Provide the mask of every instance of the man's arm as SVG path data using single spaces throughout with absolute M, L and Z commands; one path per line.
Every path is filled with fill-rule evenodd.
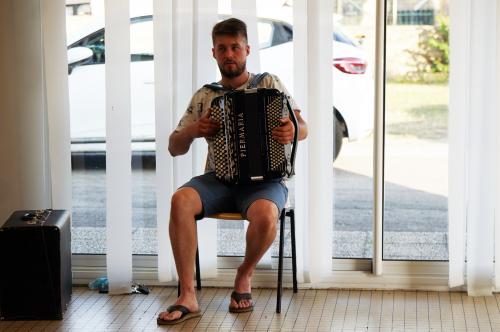
M 209 118 L 211 110 L 210 110 L 198 120 L 181 130 L 177 132 L 174 131 L 169 138 L 169 145 L 168 149 L 171 155 L 175 157 L 175 156 L 182 155 L 188 152 L 191 144 L 195 138 L 202 137 L 211 137 L 215 135 L 220 128 L 219 123 Z
M 277 141 L 282 144 L 286 144 L 292 142 L 293 140 L 295 129 L 292 122 L 289 118 L 283 118 L 279 120 L 282 122 L 282 126 L 276 127 L 273 131 L 273 138 Z M 308 134 L 308 130 L 307 123 L 303 119 L 300 114 L 300 110 L 294 110 L 297 119 L 299 130 L 298 140 L 302 140 L 306 138 Z

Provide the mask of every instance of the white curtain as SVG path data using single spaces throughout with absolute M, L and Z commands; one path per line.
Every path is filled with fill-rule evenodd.
M 310 280 L 309 276 L 302 272 L 309 266 L 307 257 L 303 254 L 308 237 L 307 224 L 309 207 L 307 203 L 308 201 L 309 191 L 307 175 L 308 173 L 308 154 L 307 143 L 299 143 L 299 147 L 297 151 L 295 168 L 296 174 L 294 179 L 295 183 L 295 200 L 294 204 L 296 221 L 295 228 L 296 226 L 297 280 L 300 283 Z M 304 63 L 304 59 L 307 59 L 307 2 L 304 0 L 295 0 L 293 10 L 293 32 L 294 38 L 293 61 L 293 79 L 294 77 L 293 95 L 301 110 L 301 116 L 308 122 L 308 109 L 307 105 L 309 92 L 307 88 L 308 70 Z
M 232 0 L 232 16 L 240 19 L 244 21 L 247 25 L 247 32 L 249 45 L 251 46 L 250 56 L 247 60 L 247 68 L 250 72 L 257 73 L 261 72 L 260 65 L 259 48 L 259 44 L 257 26 L 257 4 L 256 0 L 251 1 L 245 0 Z
M 473 296 L 490 295 L 500 282 L 500 253 L 499 193 L 499 163 L 498 154 L 500 150 L 499 137 L 500 126 L 498 113 L 499 109 L 499 83 L 498 68 L 500 64 L 499 41 L 499 1 L 486 1 L 459 0 L 450 2 L 450 94 L 449 131 L 449 250 L 449 278 L 450 288 L 466 284 L 468 293 Z
M 64 0 L 42 0 L 41 3 L 43 59 L 45 84 L 45 101 L 44 105 L 47 111 L 48 147 L 48 153 L 50 157 L 50 174 L 58 175 L 50 177 L 51 205 L 53 209 L 64 209 L 70 212 L 72 204 L 70 140 L 69 97 L 68 92 L 67 69 L 66 28 Z
M 333 152 L 332 71 L 331 67 L 333 23 L 332 18 L 333 2 L 328 0 L 300 1 L 294 0 L 294 75 L 294 94 L 303 109 L 303 115 L 308 120 L 309 132 L 308 139 L 301 144 L 299 149 L 296 185 L 297 234 L 299 238 L 297 247 L 299 279 L 312 283 L 318 282 L 331 273 L 333 226 L 333 156 Z
M 193 76 L 194 90 L 195 90 L 208 83 L 216 80 L 216 68 L 211 51 L 212 45 L 211 30 L 213 26 L 218 20 L 218 0 L 194 0 L 194 41 L 193 58 L 194 69 Z M 204 219 L 197 222 L 197 231 L 200 260 L 200 269 L 202 278 L 213 278 L 217 277 L 217 224 L 216 220 Z M 197 139 L 192 147 L 193 155 L 193 169 L 195 176 L 204 173 L 206 157 L 207 145 L 204 139 Z
M 217 21 L 217 0 L 203 1 L 198 0 L 182 1 L 178 0 L 164 1 L 154 0 L 153 18 L 154 22 L 155 72 L 156 136 L 157 148 L 156 155 L 157 161 L 156 174 L 157 182 L 158 277 L 160 281 L 169 281 L 177 278 L 169 237 L 168 228 L 170 209 L 170 199 L 175 190 L 195 175 L 201 174 L 204 169 L 206 154 L 206 143 L 197 139 L 186 155 L 173 158 L 168 154 L 168 137 L 175 128 L 194 92 L 203 84 L 215 81 L 216 68 L 211 55 L 211 28 Z M 213 220 L 198 222 L 198 238 L 200 249 L 200 263 L 203 278 L 212 278 L 217 276 L 217 225 Z
M 109 292 L 113 294 L 130 293 L 132 280 L 132 227 L 131 160 L 131 117 L 130 54 L 130 28 L 129 1 L 117 0 L 105 0 L 105 28 L 106 50 L 105 82 L 106 92 L 106 178 L 106 248 L 107 274 L 109 282 Z
M 173 161 L 168 152 L 168 138 L 175 123 L 172 112 L 173 104 L 173 31 L 173 0 L 153 0 L 153 30 L 154 46 L 155 107 L 156 159 L 156 185 L 158 260 L 158 281 L 169 281 L 176 278 L 176 272 L 170 245 L 168 231 L 168 225 L 170 210 L 170 199 L 174 189 L 173 172 Z

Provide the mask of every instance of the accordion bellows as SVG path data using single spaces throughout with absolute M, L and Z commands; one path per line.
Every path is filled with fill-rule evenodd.
M 276 89 L 259 88 L 233 91 L 213 100 L 211 106 L 211 118 L 221 123 L 221 128 L 214 138 L 214 150 L 215 174 L 217 178 L 227 183 L 250 183 L 279 178 L 290 178 L 294 173 L 293 169 L 298 133 L 298 126 L 296 118 L 284 94 Z M 295 127 L 294 143 L 282 145 L 271 137 L 274 128 L 281 125 L 280 119 L 284 117 L 290 117 Z

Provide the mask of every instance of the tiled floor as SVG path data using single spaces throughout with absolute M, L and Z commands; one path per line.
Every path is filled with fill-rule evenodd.
M 291 290 L 286 290 L 283 298 L 281 314 L 275 314 L 276 296 L 275 289 L 253 289 L 253 295 L 256 306 L 252 313 L 238 314 L 231 314 L 227 311 L 231 289 L 221 288 L 204 288 L 198 295 L 203 317 L 189 320 L 174 327 L 157 327 L 156 317 L 159 312 L 175 301 L 177 289 L 169 287 L 153 287 L 149 295 L 138 294 L 119 296 L 110 296 L 76 286 L 73 290 L 72 301 L 62 321 L 0 321 L 0 331 L 148 331 L 152 330 L 199 331 L 394 331 L 500 331 L 500 294 L 489 297 L 469 297 L 464 293 L 451 292 L 340 290 L 301 290 L 292 296 Z

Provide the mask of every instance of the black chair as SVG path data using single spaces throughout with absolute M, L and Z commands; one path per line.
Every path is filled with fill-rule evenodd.
M 285 208 L 281 211 L 280 218 L 280 228 L 279 251 L 278 269 L 276 313 L 281 313 L 281 299 L 283 291 L 283 285 L 282 281 L 283 275 L 284 236 L 285 224 L 286 217 L 289 217 L 291 235 L 292 267 L 293 292 L 297 294 L 296 259 L 295 225 L 295 217 L 293 208 Z M 220 213 L 216 214 L 210 215 L 206 218 L 229 220 L 245 220 L 240 213 Z M 197 289 L 201 291 L 201 276 L 199 258 L 199 252 L 197 247 L 196 256 L 196 277 Z M 180 288 L 178 285 L 178 297 L 180 294 Z

